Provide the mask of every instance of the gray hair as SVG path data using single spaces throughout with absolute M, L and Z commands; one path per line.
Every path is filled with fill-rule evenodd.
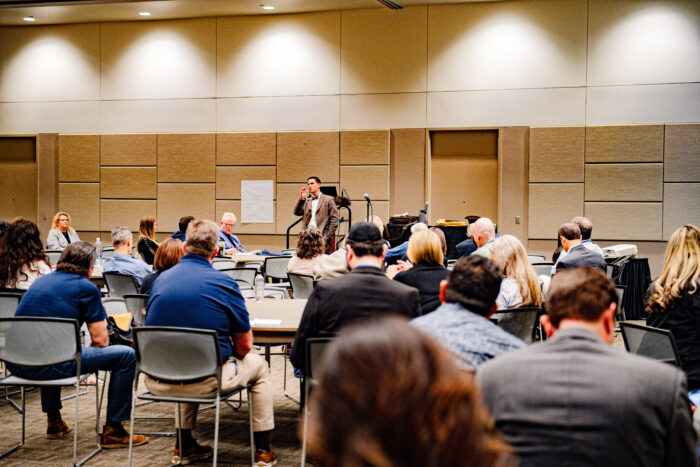
M 120 226 L 113 229 L 111 233 L 111 238 L 113 246 L 117 247 L 116 246 L 124 244 L 130 240 L 134 241 L 133 240 L 133 236 L 131 230 L 124 226 Z
M 427 230 L 428 230 L 428 228 L 426 224 L 418 222 L 413 225 L 410 230 L 412 234 L 420 231 Z
M 495 234 L 495 228 L 493 223 L 490 219 L 485 217 L 481 217 L 476 221 L 471 225 L 473 225 L 472 230 L 472 234 L 477 233 L 481 235 L 485 235 L 494 236 Z
M 592 223 L 588 218 L 582 216 L 578 216 L 573 218 L 570 222 L 578 225 L 580 230 L 582 239 L 586 240 L 591 238 L 592 228 L 593 228 Z
M 217 246 L 219 234 L 219 227 L 213 221 L 205 219 L 199 220 L 196 219 L 190 222 L 187 228 L 185 250 L 186 254 L 194 254 L 209 257 L 213 254 Z
M 230 212 L 226 212 L 222 215 L 221 222 L 223 222 L 226 220 L 224 219 L 232 218 L 234 223 L 237 222 L 237 219 L 234 213 Z

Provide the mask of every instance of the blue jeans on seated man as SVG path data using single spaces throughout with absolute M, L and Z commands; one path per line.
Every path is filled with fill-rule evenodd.
M 122 345 L 113 345 L 105 347 L 82 347 L 81 374 L 93 373 L 99 370 L 111 372 L 108 391 L 107 422 L 121 422 L 130 419 L 132 386 L 135 372 L 135 353 L 132 348 Z M 70 362 L 62 364 L 38 368 L 22 368 L 7 364 L 11 374 L 28 379 L 47 380 L 75 377 L 76 373 L 76 362 Z M 57 414 L 62 407 L 60 387 L 41 387 L 41 393 L 42 411 L 48 414 Z

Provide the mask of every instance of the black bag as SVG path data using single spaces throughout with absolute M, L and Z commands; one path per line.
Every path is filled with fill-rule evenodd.
M 109 345 L 125 345 L 133 348 L 134 344 L 133 339 L 133 334 L 131 328 L 126 331 L 122 330 L 116 323 L 113 317 L 111 316 L 107 318 L 107 330 L 109 338 Z

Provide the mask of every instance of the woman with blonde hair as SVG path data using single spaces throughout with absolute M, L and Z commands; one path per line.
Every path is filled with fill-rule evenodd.
M 155 255 L 157 250 L 158 250 L 159 244 L 155 239 L 155 233 L 157 229 L 157 223 L 154 217 L 146 216 L 140 220 L 139 235 L 137 246 L 137 250 L 145 262 L 150 265 L 153 265 Z
M 503 235 L 494 241 L 491 251 L 491 258 L 500 269 L 504 277 L 499 294 L 496 301 L 499 309 L 505 309 L 526 306 L 542 306 L 542 294 L 537 275 L 527 259 L 527 253 L 521 242 L 515 237 L 511 235 Z
M 646 310 L 649 314 L 646 320 L 647 325 L 670 330 L 674 337 L 682 363 L 682 367 L 687 376 L 689 390 L 700 389 L 700 291 L 700 229 L 694 225 L 687 224 L 674 231 L 668 242 L 661 274 L 650 286 L 650 296 Z
M 71 218 L 68 213 L 60 211 L 55 214 L 52 223 L 52 228 L 47 236 L 46 247 L 47 250 L 62 250 L 70 244 L 81 240 L 70 224 Z

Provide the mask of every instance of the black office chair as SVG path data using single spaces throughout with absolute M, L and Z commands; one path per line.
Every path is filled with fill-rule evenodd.
M 528 306 L 524 307 L 514 308 L 500 310 L 489 318 L 500 327 L 511 334 L 523 340 L 526 344 L 530 344 L 534 342 L 536 336 L 540 333 L 539 326 L 539 318 L 542 312 L 542 308 L 534 306 Z
M 132 313 L 135 326 L 141 326 L 145 325 L 146 306 L 149 295 L 147 294 L 128 294 L 123 296 L 128 311 Z
M 625 322 L 621 322 L 620 325 L 625 346 L 629 352 L 644 356 L 666 363 L 672 364 L 679 368 L 683 367 L 680 358 L 673 335 L 671 331 L 642 325 Z
M 538 262 L 530 264 L 537 275 L 538 276 L 542 275 L 546 275 L 547 277 L 551 277 L 552 273 L 552 267 L 555 263 L 543 262 Z

